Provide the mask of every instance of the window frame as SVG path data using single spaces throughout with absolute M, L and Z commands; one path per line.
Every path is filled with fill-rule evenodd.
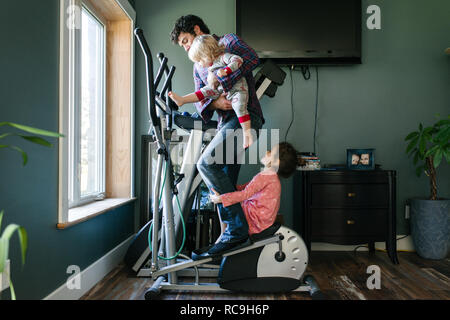
M 87 1 L 80 0 L 76 0 L 75 4 L 81 8 L 79 14 L 83 15 L 83 9 L 99 23 L 103 29 L 102 36 L 102 60 L 101 73 L 102 77 L 101 92 L 102 98 L 101 113 L 102 113 L 99 126 L 96 133 L 100 135 L 100 142 L 101 148 L 100 155 L 101 169 L 98 178 L 100 182 L 100 190 L 94 193 L 83 196 L 81 194 L 81 145 L 80 141 L 81 133 L 81 108 L 70 108 L 69 123 L 70 129 L 68 138 L 70 139 L 69 144 L 69 189 L 69 209 L 75 208 L 92 202 L 99 199 L 104 199 L 105 195 L 105 182 L 106 168 L 105 155 L 106 149 L 105 145 L 106 141 L 106 63 L 107 22 L 96 11 Z M 74 44 L 70 49 L 72 55 L 74 59 L 70 61 L 75 90 L 73 94 L 73 106 L 81 106 L 81 88 L 77 85 L 81 83 L 82 71 L 81 61 L 82 51 L 82 47 L 81 42 L 82 36 L 81 29 L 74 32 Z
M 135 94 L 134 90 L 135 86 L 134 76 L 135 72 L 135 45 L 133 32 L 135 27 L 136 13 L 127 0 L 94 0 L 70 0 L 59 0 L 60 4 L 60 58 L 59 63 L 60 67 L 59 74 L 60 78 L 59 89 L 59 123 L 60 131 L 66 136 L 59 139 L 58 204 L 58 218 L 57 229 L 64 229 L 95 217 L 136 199 L 134 193 L 135 175 L 135 123 Z M 129 187 L 123 192 L 112 192 L 107 190 L 116 187 L 107 180 L 111 172 L 103 172 L 104 180 L 105 197 L 109 192 L 109 197 L 102 201 L 98 201 L 69 208 L 69 157 L 70 107 L 76 102 L 74 92 L 80 88 L 71 89 L 76 83 L 74 65 L 71 61 L 76 58 L 70 51 L 75 45 L 79 45 L 81 37 L 79 29 L 69 27 L 77 24 L 81 27 L 81 9 L 78 18 L 73 16 L 74 11 L 70 9 L 70 5 L 80 9 L 82 1 L 85 8 L 105 26 L 104 45 L 108 47 L 111 36 L 106 29 L 110 26 L 125 19 L 129 25 L 125 31 L 129 29 L 129 50 L 129 61 L 124 70 L 130 74 L 130 82 L 124 92 L 129 98 L 124 110 L 129 113 L 129 122 L 127 126 L 127 131 L 131 138 L 127 147 L 129 154 Z M 108 139 L 115 139 L 119 133 L 108 128 L 107 117 L 110 112 L 108 87 L 111 81 L 116 81 L 116 77 L 107 76 L 103 84 L 104 89 L 103 96 L 104 109 L 103 128 L 105 130 L 103 147 L 104 163 L 104 171 L 111 165 L 111 160 L 108 155 L 109 144 Z M 104 48 L 104 73 L 107 74 L 111 60 L 111 49 Z M 111 9 L 110 4 L 121 14 L 120 21 L 115 17 L 108 16 L 108 12 L 104 12 L 103 8 Z M 100 14 L 96 14 L 94 6 L 99 10 Z M 77 217 L 70 220 L 71 216 Z M 103 3 L 106 7 L 100 7 Z M 85 212 L 80 216 L 80 212 Z

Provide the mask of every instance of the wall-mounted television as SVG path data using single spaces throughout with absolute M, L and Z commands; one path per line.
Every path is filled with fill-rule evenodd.
M 248 45 L 255 49 L 261 59 L 273 59 L 276 63 L 286 65 L 361 64 L 361 21 L 362 17 L 361 0 L 236 0 L 236 32 Z

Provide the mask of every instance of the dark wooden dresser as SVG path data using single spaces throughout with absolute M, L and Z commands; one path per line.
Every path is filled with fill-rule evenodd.
M 396 172 L 383 170 L 363 171 L 340 170 L 336 171 L 297 171 L 294 177 L 294 227 L 302 236 L 310 252 L 312 242 L 323 242 L 344 245 L 368 244 L 369 249 L 372 253 L 375 249 L 374 242 L 385 242 L 388 254 L 393 264 L 398 264 L 396 249 Z

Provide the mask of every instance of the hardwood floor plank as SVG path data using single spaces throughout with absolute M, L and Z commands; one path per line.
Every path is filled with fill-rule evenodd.
M 364 251 L 356 252 L 312 252 L 310 256 L 310 262 L 305 273 L 314 277 L 324 295 L 333 300 L 409 300 L 413 299 L 450 300 L 450 260 L 446 259 L 438 261 L 421 259 L 416 253 L 398 253 L 400 265 L 393 265 L 386 253 L 382 252 L 371 253 Z M 153 282 L 151 278 L 138 278 L 127 270 L 124 265 L 119 265 L 80 299 L 85 300 L 143 300 L 145 292 L 152 286 Z M 310 294 L 303 292 L 295 292 L 275 294 L 219 293 L 168 291 L 164 291 L 159 298 L 167 300 L 311 300 Z M 367 288 L 367 280 L 369 275 L 366 268 L 371 265 L 379 266 L 381 274 L 381 290 Z M 201 282 L 214 282 L 214 279 L 201 279 Z M 194 279 L 184 278 L 179 281 L 192 282 Z

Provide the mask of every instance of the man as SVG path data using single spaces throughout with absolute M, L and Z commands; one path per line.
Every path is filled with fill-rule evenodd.
M 236 185 L 238 178 L 240 167 L 237 161 L 244 151 L 235 141 L 235 131 L 241 128 L 239 121 L 232 108 L 231 102 L 226 99 L 226 92 L 215 101 L 206 99 L 195 104 L 198 113 L 206 123 L 210 121 L 216 111 L 218 115 L 218 132 L 203 153 L 197 164 L 197 168 L 208 187 L 222 194 L 236 191 Z M 255 83 L 252 72 L 259 65 L 259 59 L 255 51 L 234 34 L 226 34 L 220 38 L 214 35 L 219 42 L 225 46 L 227 52 L 240 56 L 244 61 L 240 69 L 225 77 L 218 77 L 219 82 L 227 93 L 242 76 L 247 80 L 249 92 L 248 110 L 250 115 L 252 128 L 258 133 L 264 123 L 263 113 L 256 95 Z M 248 225 L 241 206 L 239 203 L 226 208 L 218 204 L 221 221 L 226 227 L 221 236 L 220 240 L 202 256 L 208 256 L 221 254 L 246 241 L 248 237 Z M 193 15 L 188 15 L 178 18 L 171 33 L 172 42 L 181 46 L 188 53 L 193 41 L 197 36 L 210 33 L 209 29 L 200 17 Z M 208 70 L 196 63 L 194 67 L 194 79 L 196 92 L 207 84 Z M 215 161 L 216 150 L 223 151 L 223 161 Z M 233 163 L 227 163 L 227 152 L 232 152 Z M 232 144 L 233 148 L 228 151 L 227 146 Z

